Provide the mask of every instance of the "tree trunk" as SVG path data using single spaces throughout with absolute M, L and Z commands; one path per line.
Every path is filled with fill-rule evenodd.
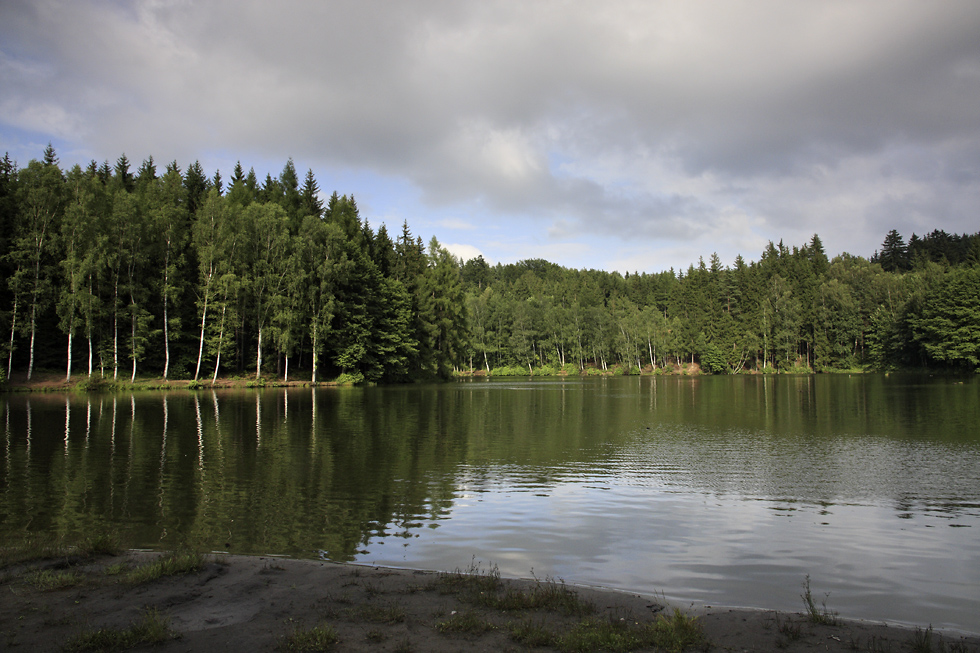
M 10 343 L 8 355 L 7 378 L 9 379 L 12 372 L 12 360 L 13 356 L 16 327 L 16 323 L 18 299 L 15 294 L 11 325 Z
M 32 377 L 34 354 L 34 350 L 36 330 L 36 303 L 32 306 L 31 313 L 31 333 L 30 340 L 29 363 L 27 376 L 27 380 L 30 381 Z
M 216 360 L 212 382 L 212 386 L 215 383 L 220 365 L 221 353 L 222 349 L 223 333 L 226 309 L 228 307 L 224 306 L 222 308 L 222 318 L 220 324 L 217 351 Z
M 131 320 L 131 338 L 132 370 L 131 383 L 135 383 L 135 379 L 137 370 L 136 336 L 136 325 L 137 319 L 134 312 L 134 314 Z
M 312 345 L 312 369 L 311 382 L 315 385 L 318 381 L 317 375 L 318 373 L 317 339 L 315 330 L 311 335 Z
M 199 352 L 195 371 L 194 380 L 197 382 L 203 357 L 203 352 L 206 324 L 206 317 L 208 305 L 208 294 L 206 291 L 202 315 L 201 330 L 199 344 Z
M 71 374 L 72 358 L 72 346 L 73 334 L 69 331 L 68 335 L 67 356 L 66 383 L 70 381 Z
M 262 364 L 262 328 L 260 327 L 258 331 L 257 352 L 256 373 L 255 378 L 257 379 L 260 377 Z
M 168 246 L 167 254 L 165 258 L 165 268 L 163 298 L 163 325 L 165 348 L 165 363 L 163 375 L 164 380 L 168 378 L 170 358 L 169 341 L 168 314 L 168 291 L 169 269 L 169 241 Z
M 114 368 L 113 378 L 115 381 L 118 377 L 118 278 L 115 283 L 114 292 L 113 323 L 113 370 Z

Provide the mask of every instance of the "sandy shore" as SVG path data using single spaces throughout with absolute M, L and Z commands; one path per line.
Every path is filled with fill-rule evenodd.
M 84 560 L 56 560 L 6 567 L 0 573 L 0 651 L 58 651 L 101 629 L 127 629 L 150 609 L 167 622 L 168 633 L 163 642 L 151 646 L 154 651 L 271 651 L 290 646 L 289 636 L 325 623 L 337 639 L 329 651 L 551 651 L 572 646 L 567 634 L 612 623 L 614 632 L 634 633 L 674 614 L 674 608 L 653 597 L 569 586 L 551 579 L 525 580 L 495 579 L 492 570 L 477 569 L 477 576 L 391 569 L 283 558 L 209 555 L 198 570 L 141 583 L 126 582 L 126 573 L 159 558 L 160 553 L 130 552 L 117 556 L 101 556 Z M 708 608 L 687 613 L 704 637 L 687 650 L 746 651 L 920 651 L 926 631 L 841 619 L 835 625 L 813 623 L 802 614 Z M 980 651 L 980 637 L 931 634 L 931 650 Z M 550 632 L 549 645 L 539 646 L 527 632 Z M 527 597 L 551 597 L 533 606 Z M 520 605 L 506 605 L 514 597 Z M 523 629 L 523 640 L 513 633 Z M 634 650 L 659 650 L 650 646 Z

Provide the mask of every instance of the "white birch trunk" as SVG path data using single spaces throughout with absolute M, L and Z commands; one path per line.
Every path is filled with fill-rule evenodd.
M 71 374 L 72 360 L 72 345 L 73 335 L 70 331 L 68 334 L 67 358 L 66 383 L 70 381 Z

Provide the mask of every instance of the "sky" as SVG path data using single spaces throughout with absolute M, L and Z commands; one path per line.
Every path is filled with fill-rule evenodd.
M 363 218 L 398 235 L 404 222 L 426 242 L 432 236 L 464 260 L 481 254 L 491 265 L 541 257 L 569 268 L 648 273 L 685 268 L 716 252 L 725 266 L 738 256 L 757 261 L 769 241 L 802 246 L 818 233 L 828 254 L 873 255 L 892 228 L 908 239 L 912 234 L 980 232 L 980 2 L 888 0 L 568 1 L 220 0 L 1 0 L 0 5 L 0 147 L 23 167 L 52 142 L 63 168 L 127 156 L 134 168 L 151 155 L 160 169 L 171 160 L 184 168 L 194 161 L 228 179 L 236 162 L 277 177 L 290 157 L 301 175 L 311 168 L 323 192 L 354 195 Z

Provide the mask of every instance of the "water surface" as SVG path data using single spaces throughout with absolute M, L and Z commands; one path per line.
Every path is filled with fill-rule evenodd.
M 980 382 L 975 379 L 893 376 L 673 377 L 466 382 L 423 386 L 87 395 L 7 395 L 1 398 L 3 447 L 0 457 L 0 531 L 10 537 L 34 531 L 68 536 L 111 528 L 135 546 L 168 547 L 183 542 L 208 550 L 284 554 L 432 569 L 466 568 L 474 557 L 510 576 L 557 576 L 572 582 L 626 589 L 687 602 L 800 610 L 803 579 L 809 574 L 815 595 L 846 616 L 980 631 Z

